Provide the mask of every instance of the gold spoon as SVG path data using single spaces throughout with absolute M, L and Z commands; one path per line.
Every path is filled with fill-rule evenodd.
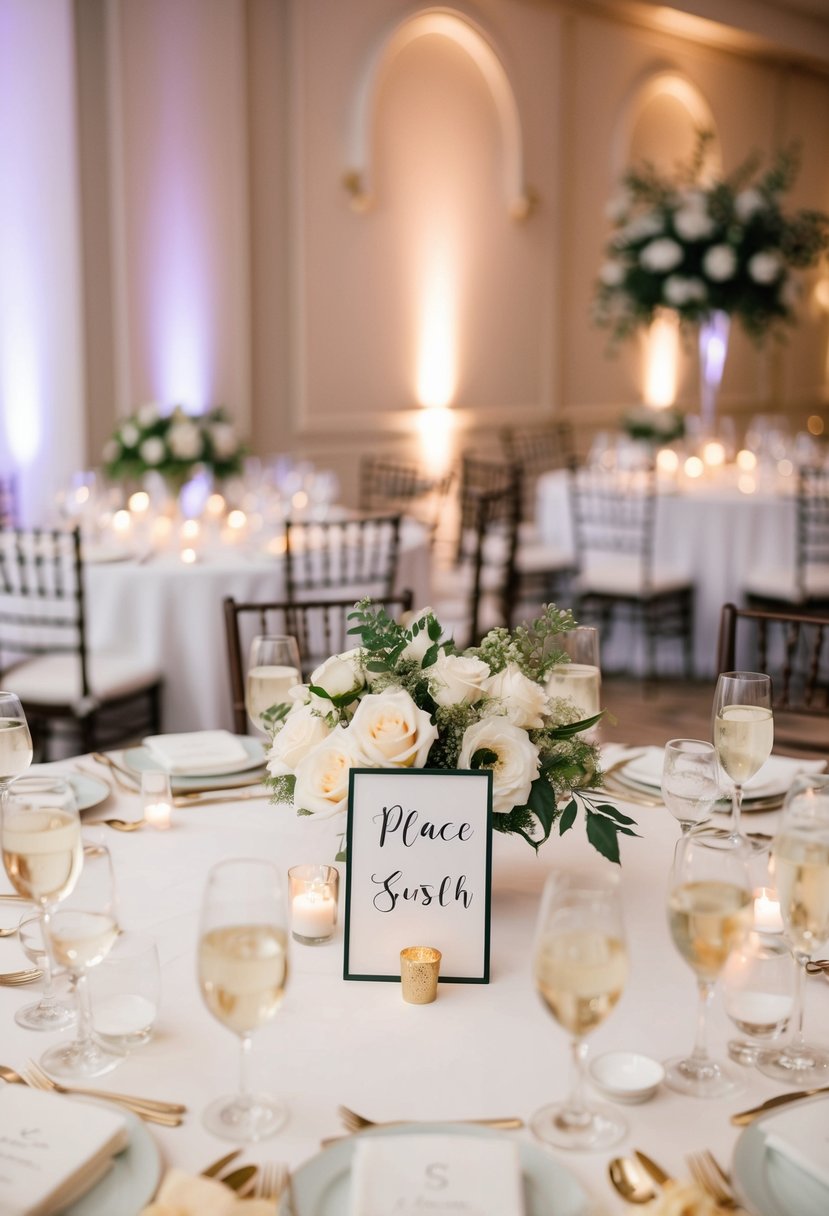
M 658 1193 L 641 1166 L 636 1160 L 626 1157 L 616 1157 L 609 1162 L 608 1171 L 611 1184 L 620 1196 L 627 1202 L 633 1204 L 645 1204 L 656 1198 Z
M 129 821 L 118 818 L 107 818 L 96 821 L 89 821 L 105 825 L 122 832 L 130 832 L 138 830 L 144 827 L 146 821 L 142 819 Z

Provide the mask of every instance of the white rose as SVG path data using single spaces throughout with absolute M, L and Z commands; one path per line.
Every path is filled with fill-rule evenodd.
M 325 739 L 310 750 L 297 765 L 295 773 L 294 805 L 298 809 L 302 809 L 324 818 L 345 811 L 347 807 L 350 769 L 353 763 L 351 743 L 347 730 L 338 726 Z
M 155 402 L 148 402 L 139 407 L 136 412 L 136 416 L 140 426 L 145 428 L 154 424 L 158 419 L 160 415 L 160 410 L 158 406 Z
M 458 760 L 458 769 L 470 768 L 473 756 L 481 749 L 491 750 L 497 758 L 493 765 L 493 812 L 508 813 L 513 807 L 525 805 L 530 794 L 531 786 L 538 774 L 539 762 L 538 748 L 531 742 L 525 731 L 502 717 L 493 716 L 484 718 L 467 729 L 464 735 Z
M 615 287 L 620 285 L 623 281 L 625 276 L 626 270 L 624 263 L 614 258 L 603 263 L 599 272 L 599 278 L 602 284 L 609 287 Z
M 760 252 L 753 255 L 749 260 L 747 269 L 750 276 L 754 281 L 760 284 L 769 284 L 779 277 L 782 268 L 779 255 L 773 252 Z
M 433 644 L 432 640 L 429 636 L 427 628 L 423 628 L 420 632 L 402 651 L 401 658 L 417 662 L 421 662 L 427 651 Z M 407 629 L 413 624 L 425 617 L 434 616 L 434 609 L 428 606 L 417 611 L 406 614 L 402 622 Z
M 678 210 L 673 217 L 674 227 L 679 235 L 685 240 L 691 241 L 703 239 L 711 235 L 714 229 L 714 225 L 705 208 L 705 204 L 695 202 Z
M 122 427 L 120 431 L 120 438 L 122 445 L 126 448 L 134 448 L 138 442 L 140 435 L 138 428 L 131 422 L 126 422 Z
M 285 719 L 281 728 L 275 736 L 268 757 L 268 771 L 274 776 L 285 775 L 294 772 L 298 764 L 308 753 L 311 749 L 328 737 L 331 731 L 325 720 L 315 713 L 310 705 L 295 705 Z
M 359 647 L 337 655 L 332 656 L 312 672 L 309 683 L 314 686 L 322 688 L 332 697 L 342 696 L 365 686 L 366 678 L 361 659 L 362 653 Z
M 726 244 L 718 244 L 707 250 L 703 258 L 702 267 L 708 278 L 715 282 L 722 282 L 732 278 L 736 270 L 737 264 L 736 255 L 732 247 Z
M 211 442 L 216 455 L 220 458 L 226 459 L 234 455 L 238 447 L 235 431 L 231 424 L 224 422 L 220 422 L 212 425 L 209 430 Z
M 757 212 L 764 209 L 766 205 L 766 201 L 763 195 L 755 188 L 749 188 L 740 192 L 735 199 L 735 210 L 738 217 L 742 222 L 746 222 Z
M 355 758 L 365 766 L 396 767 L 424 767 L 431 746 L 438 736 L 438 731 L 429 714 L 418 707 L 408 692 L 402 689 L 390 689 L 382 693 L 366 695 L 360 702 L 348 729 Z
M 681 307 L 689 302 L 704 300 L 706 295 L 705 285 L 701 280 L 694 278 L 688 278 L 677 275 L 670 275 L 663 284 L 663 296 L 666 302 L 674 307 Z
M 163 440 L 157 436 L 152 436 L 143 441 L 139 448 L 139 454 L 141 458 L 147 465 L 154 466 L 162 463 L 165 457 L 166 452 Z
M 490 711 L 504 717 L 516 726 L 526 729 L 537 729 L 544 725 L 544 715 L 547 705 L 547 696 L 544 689 L 538 684 L 526 677 L 515 664 L 510 663 L 504 670 L 489 677 L 484 686 L 486 695 L 500 703 Z
M 435 664 L 429 669 L 429 690 L 437 705 L 446 706 L 462 703 L 473 704 L 480 700 L 484 694 L 484 684 L 490 675 L 490 667 L 478 658 L 455 655 L 448 655 L 442 651 Z
M 188 421 L 175 422 L 169 431 L 168 441 L 171 452 L 177 459 L 189 461 L 197 459 L 202 453 L 203 445 L 202 437 L 198 427 L 192 422 Z
M 652 241 L 640 251 L 640 263 L 647 270 L 654 272 L 663 272 L 670 271 L 681 263 L 683 259 L 683 252 L 681 247 L 676 241 L 666 237 Z

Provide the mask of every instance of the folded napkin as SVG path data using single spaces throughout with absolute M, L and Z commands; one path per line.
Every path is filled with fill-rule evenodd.
M 427 1212 L 432 1216 L 455 1216 L 460 1212 L 473 1216 L 524 1216 L 523 1185 L 517 1144 L 495 1137 L 476 1137 L 425 1134 L 361 1138 L 356 1142 L 351 1177 L 349 1216 L 387 1216 L 391 1212 L 405 1214 Z
M 172 775 L 183 775 L 205 776 L 238 771 L 252 765 L 250 755 L 239 738 L 225 730 L 208 730 L 206 731 L 151 736 L 144 739 L 143 744 L 153 759 Z
M 274 1200 L 257 1198 L 241 1199 L 233 1191 L 218 1180 L 202 1176 L 191 1176 L 177 1169 L 171 1169 L 165 1176 L 153 1203 L 143 1209 L 139 1216 L 238 1216 L 274 1216 L 275 1208 Z
M 829 1101 L 824 1099 L 817 1102 L 803 1102 L 765 1122 L 766 1133 L 765 1138 L 766 1148 L 775 1150 L 827 1188 L 826 1211 L 829 1211 Z
M 827 767 L 824 760 L 809 760 L 771 755 L 754 777 L 745 783 L 744 790 L 747 797 L 769 797 L 786 792 L 797 773 L 820 773 Z M 660 747 L 649 747 L 625 765 L 621 772 L 627 779 L 658 788 L 661 784 L 664 750 Z
M 62 1209 L 88 1191 L 110 1167 L 112 1157 L 126 1147 L 128 1140 L 127 1123 L 121 1115 L 102 1106 L 74 1101 L 65 1097 L 15 1085 L 4 1085 L 0 1091 L 0 1213 L 4 1216 L 47 1216 Z

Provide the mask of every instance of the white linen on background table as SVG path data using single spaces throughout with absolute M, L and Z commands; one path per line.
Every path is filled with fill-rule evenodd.
M 427 1007 L 404 1004 L 397 983 L 342 981 L 342 915 L 333 943 L 311 948 L 292 944 L 292 975 L 284 1004 L 273 1022 L 255 1035 L 253 1072 L 257 1084 L 286 1098 L 291 1118 L 283 1133 L 246 1151 L 246 1161 L 281 1160 L 295 1167 L 319 1150 L 320 1138 L 343 1133 L 335 1110 L 340 1102 L 374 1119 L 448 1119 L 518 1115 L 526 1119 L 540 1106 L 565 1094 L 569 1084 L 569 1038 L 542 1006 L 531 979 L 531 948 L 539 895 L 550 869 L 608 865 L 586 844 L 581 814 L 573 831 L 544 845 L 537 857 L 522 840 L 495 836 L 492 893 L 492 979 L 489 985 L 441 984 L 437 1001 Z M 105 1089 L 186 1102 L 191 1110 L 183 1127 L 173 1130 L 151 1128 L 168 1162 L 195 1173 L 230 1147 L 203 1130 L 199 1115 L 210 1099 L 236 1086 L 239 1042 L 207 1013 L 197 987 L 195 953 L 200 902 L 209 866 L 228 857 L 269 858 L 284 870 L 295 863 L 332 861 L 338 842 L 336 824 L 297 817 L 291 808 L 261 801 L 176 808 L 171 831 L 122 834 L 101 827 L 114 858 L 121 923 L 125 929 L 147 931 L 157 938 L 162 965 L 162 997 L 155 1038 L 96 1084 Z M 591 1054 L 627 1048 L 662 1060 L 690 1050 L 696 1028 L 695 978 L 671 945 L 664 908 L 668 870 L 680 829 L 666 810 L 618 802 L 638 823 L 642 839 L 622 838 L 622 891 L 631 963 L 630 978 L 619 1005 L 589 1040 Z M 661 1088 L 654 1099 L 640 1106 L 619 1108 L 631 1130 L 620 1146 L 604 1153 L 553 1153 L 596 1199 L 597 1211 L 615 1215 L 627 1209 L 607 1183 L 606 1164 L 614 1154 L 641 1147 L 673 1174 L 687 1177 L 684 1154 L 708 1147 L 727 1161 L 738 1134 L 728 1117 L 786 1088 L 751 1070 L 741 1070 L 746 1090 L 728 1100 L 700 1101 Z M 14 1010 L 33 998 L 29 989 L 0 989 L 3 1063 L 18 1067 L 50 1045 L 55 1036 L 24 1031 L 13 1023 Z M 817 1031 L 829 1021 L 829 985 L 818 979 L 807 981 L 807 1024 Z M 734 1031 L 717 996 L 710 1015 L 710 1043 L 721 1054 Z M 84 818 L 139 815 L 139 797 L 119 793 Z M 15 939 L 2 942 L 4 970 L 28 965 Z M 776 813 L 751 816 L 751 829 L 773 831 Z M 620 754 L 608 748 L 606 764 Z M 532 1138 L 528 1130 L 509 1135 Z

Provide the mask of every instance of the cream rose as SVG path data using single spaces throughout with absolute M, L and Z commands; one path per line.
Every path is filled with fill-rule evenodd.
M 195 460 L 202 454 L 203 444 L 203 439 L 198 427 L 189 421 L 172 424 L 168 433 L 168 441 L 171 453 L 179 460 Z
M 484 694 L 484 685 L 490 674 L 490 668 L 486 663 L 476 658 L 441 653 L 436 662 L 429 670 L 429 690 L 436 704 L 446 706 L 462 703 L 473 704 L 480 700 Z
M 429 636 L 427 628 L 423 628 L 420 632 L 405 648 L 401 654 L 401 658 L 417 662 L 421 662 L 428 649 L 434 644 Z M 425 617 L 434 615 L 434 610 L 428 606 L 413 612 L 406 614 L 402 622 L 406 628 Z
M 361 660 L 362 652 L 358 647 L 329 658 L 311 673 L 310 685 L 322 688 L 332 697 L 342 696 L 364 687 L 367 682 Z
M 684 254 L 681 246 L 675 241 L 667 237 L 663 237 L 652 241 L 642 248 L 639 257 L 640 263 L 646 270 L 654 272 L 666 272 L 672 270 L 682 262 Z
M 409 693 L 402 689 L 389 689 L 382 693 L 366 695 L 360 702 L 348 729 L 356 762 L 371 767 L 424 767 L 432 743 L 438 738 L 438 731 L 429 714 L 417 706 Z
M 327 818 L 346 810 L 348 798 L 349 771 L 353 764 L 353 754 L 348 731 L 343 727 L 337 727 L 326 738 L 311 749 L 297 765 L 295 775 L 294 804 L 297 808 L 310 812 L 322 818 Z
M 491 676 L 485 681 L 484 690 L 487 696 L 493 698 L 494 703 L 490 712 L 504 717 L 515 725 L 525 729 L 537 729 L 544 725 L 544 715 L 548 701 L 545 689 L 524 675 L 517 665 L 510 663 L 503 671 Z
M 310 705 L 296 705 L 288 714 L 281 728 L 275 736 L 269 753 L 267 766 L 269 773 L 273 776 L 292 774 L 299 763 L 311 749 L 328 737 L 332 730 L 325 721 Z
M 507 814 L 513 807 L 526 805 L 532 784 L 538 774 L 539 758 L 538 748 L 530 741 L 525 731 L 502 717 L 492 716 L 483 719 L 469 727 L 464 735 L 458 760 L 458 769 L 470 768 L 473 756 L 481 749 L 491 750 L 497 758 L 493 765 L 493 811 Z

